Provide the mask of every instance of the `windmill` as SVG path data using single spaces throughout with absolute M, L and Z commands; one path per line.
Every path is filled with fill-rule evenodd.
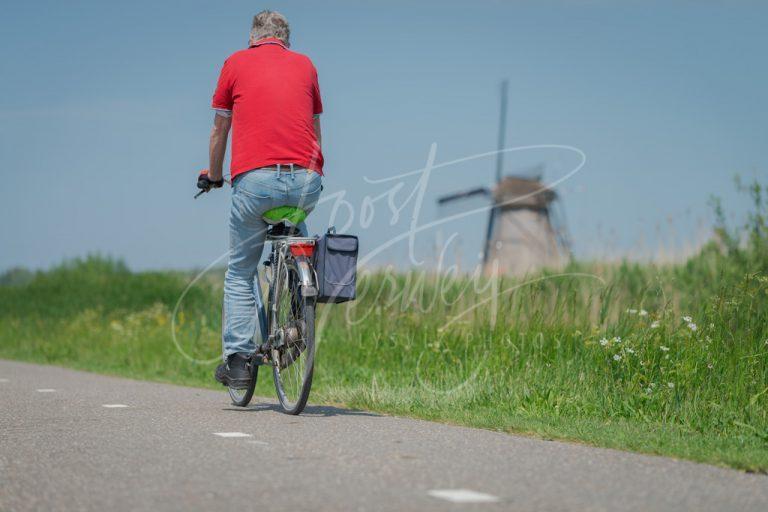
M 504 80 L 501 85 L 501 98 L 498 140 L 498 151 L 496 155 L 495 183 L 492 188 L 480 186 L 447 195 L 438 199 L 438 207 L 471 198 L 482 197 L 490 201 L 489 216 L 483 244 L 482 256 L 483 272 L 487 275 L 501 274 L 522 275 L 540 268 L 559 268 L 567 262 L 570 252 L 564 217 L 561 213 L 556 192 L 542 183 L 543 165 L 537 166 L 515 175 L 503 176 L 504 148 L 506 137 L 508 81 Z

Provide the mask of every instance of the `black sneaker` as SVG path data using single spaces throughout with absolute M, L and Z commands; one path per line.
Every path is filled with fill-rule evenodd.
M 236 389 L 244 389 L 249 386 L 251 378 L 251 356 L 247 354 L 236 353 L 228 356 L 226 363 L 222 363 L 216 368 L 215 375 L 216 380 L 226 386 Z

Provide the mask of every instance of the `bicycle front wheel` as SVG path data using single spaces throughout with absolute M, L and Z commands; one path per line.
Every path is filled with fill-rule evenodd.
M 247 387 L 245 388 L 238 388 L 228 387 L 229 394 L 233 405 L 241 407 L 247 407 L 253 396 L 257 382 L 259 367 L 255 363 L 251 363 L 251 378 Z
M 251 377 L 248 386 L 245 388 L 238 388 L 228 387 L 229 395 L 233 405 L 240 407 L 247 407 L 253 396 L 257 382 L 259 366 L 253 360 L 249 362 L 249 368 L 251 373 Z M 225 313 L 225 309 L 222 305 L 222 333 L 224 328 L 226 320 Z
M 301 414 L 307 402 L 312 384 L 315 354 L 315 304 L 314 297 L 303 297 L 295 260 L 291 258 L 285 262 L 277 280 L 274 298 L 276 307 L 271 313 L 273 317 L 272 329 L 278 343 L 273 348 L 273 374 L 277 395 L 284 412 L 294 415 Z

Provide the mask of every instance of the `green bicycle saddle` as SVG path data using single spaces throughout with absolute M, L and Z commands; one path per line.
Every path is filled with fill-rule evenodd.
M 283 223 L 289 226 L 296 226 L 300 223 L 305 220 L 307 216 L 307 212 L 301 208 L 293 206 L 279 206 L 266 211 L 263 215 L 263 220 L 269 224 L 273 225 Z

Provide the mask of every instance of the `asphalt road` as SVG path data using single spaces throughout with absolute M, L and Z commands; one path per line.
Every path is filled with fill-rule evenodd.
M 277 511 L 417 510 L 610 511 L 623 510 L 768 511 L 768 478 L 699 464 L 560 442 L 550 442 L 492 432 L 328 407 L 309 407 L 301 417 L 280 414 L 273 400 L 261 400 L 247 409 L 233 408 L 224 392 L 126 380 L 56 368 L 0 361 L 0 510 L 4 512 L 34 510 L 164 511 L 168 510 Z

